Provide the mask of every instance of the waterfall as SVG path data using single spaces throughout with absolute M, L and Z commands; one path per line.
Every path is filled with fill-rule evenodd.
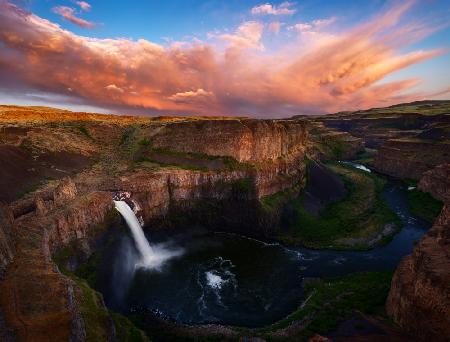
M 119 201 L 113 200 L 116 209 L 118 210 L 125 220 L 130 230 L 137 249 L 140 255 L 140 260 L 136 263 L 135 267 L 152 268 L 160 268 L 164 261 L 172 257 L 177 256 L 182 254 L 182 250 L 170 250 L 166 248 L 167 246 L 161 244 L 152 247 L 146 238 L 138 219 L 128 204 L 124 201 L 118 200 Z

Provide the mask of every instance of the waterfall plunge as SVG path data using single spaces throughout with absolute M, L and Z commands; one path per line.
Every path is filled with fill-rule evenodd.
M 118 210 L 125 220 L 132 234 L 133 240 L 135 241 L 136 247 L 140 255 L 140 260 L 134 265 L 138 268 L 159 269 L 165 261 L 171 258 L 182 254 L 182 250 L 178 249 L 172 250 L 167 249 L 167 246 L 162 244 L 151 246 L 145 236 L 137 217 L 125 201 L 118 201 L 114 200 L 115 208 Z

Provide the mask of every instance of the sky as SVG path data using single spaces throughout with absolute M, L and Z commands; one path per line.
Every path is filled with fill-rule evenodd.
M 279 118 L 302 114 L 320 114 L 384 106 L 417 100 L 450 98 L 450 0 L 404 0 L 330 1 L 307 0 L 273 2 L 257 1 L 201 1 L 195 0 L 157 1 L 0 0 L 0 104 L 45 105 L 73 110 L 129 114 L 158 115 L 228 115 Z

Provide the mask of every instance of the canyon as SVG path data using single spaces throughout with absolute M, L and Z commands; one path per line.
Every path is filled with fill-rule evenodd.
M 295 117 L 284 120 L 259 120 L 246 118 L 170 117 L 150 118 L 77 113 L 42 107 L 0 106 L 0 156 L 4 166 L 0 170 L 1 199 L 0 214 L 0 341 L 21 340 L 45 341 L 54 340 L 119 340 L 120 331 L 112 313 L 108 312 L 99 293 L 90 292 L 86 283 L 67 276 L 53 260 L 63 249 L 74 252 L 62 265 L 72 271 L 90 259 L 108 234 L 110 224 L 121 220 L 114 209 L 113 196 L 121 194 L 144 226 L 157 230 L 169 230 L 190 225 L 201 225 L 260 239 L 275 239 L 282 230 L 286 204 L 307 188 L 311 162 L 346 159 L 365 160 L 366 165 L 383 174 L 418 181 L 417 187 L 445 204 L 439 217 L 410 255 L 404 258 L 395 272 L 386 305 L 387 312 L 404 331 L 424 339 L 445 340 L 450 322 L 448 295 L 450 282 L 449 221 L 450 157 L 448 153 L 450 118 L 448 102 L 412 104 L 391 108 L 314 117 Z M 238 336 L 235 330 L 225 326 L 201 327 L 192 328 L 194 336 L 206 336 L 216 329 L 232 340 Z M 93 324 L 84 306 L 87 296 L 94 296 L 94 306 L 104 316 Z

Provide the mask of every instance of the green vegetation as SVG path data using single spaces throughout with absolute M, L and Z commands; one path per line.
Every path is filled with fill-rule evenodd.
M 142 163 L 146 162 L 154 164 L 157 164 L 162 167 L 168 167 L 176 169 L 186 170 L 197 171 L 207 172 L 209 168 L 202 166 L 190 165 L 182 164 L 166 163 L 150 158 L 146 157 L 142 157 L 136 162 L 138 163 Z
M 339 160 L 344 154 L 346 150 L 346 147 L 344 142 L 334 138 L 322 136 L 320 139 L 320 141 L 317 145 L 321 153 L 329 159 L 335 160 Z
M 125 128 L 125 129 L 121 137 L 120 143 L 120 147 L 121 146 L 129 144 L 135 134 L 138 129 L 138 126 L 134 124 Z
M 139 329 L 127 318 L 122 315 L 115 313 L 111 313 L 114 323 L 116 331 L 117 340 L 123 342 L 130 342 L 149 341 L 149 340 L 143 331 Z
M 141 146 L 147 147 L 151 146 L 151 141 L 149 139 L 145 138 L 141 140 L 137 143 Z
M 93 139 L 90 133 L 87 128 L 83 125 L 78 125 L 76 128 L 84 135 L 88 138 L 91 139 Z
M 306 340 L 314 334 L 324 334 L 336 328 L 339 322 L 351 318 L 354 310 L 358 310 L 367 314 L 384 314 L 384 306 L 390 287 L 392 272 L 368 272 L 366 273 L 357 273 L 341 277 L 325 279 L 312 279 L 305 282 L 305 302 L 294 312 L 285 318 L 259 331 L 263 337 L 270 339 L 270 333 L 287 327 L 295 322 L 306 326 L 302 329 L 298 336 L 292 336 L 292 339 L 299 340 Z
M 152 148 L 151 140 L 146 139 L 138 141 L 138 147 L 134 150 L 133 157 L 134 163 L 140 163 L 147 162 L 166 167 L 172 167 L 187 170 L 201 171 L 205 172 L 209 170 L 208 162 L 216 162 L 219 166 L 221 162 L 223 169 L 232 170 L 247 170 L 253 168 L 251 164 L 239 162 L 230 156 L 216 156 L 195 152 L 184 152 L 176 151 L 165 148 Z M 165 158 L 168 161 L 164 161 Z
M 254 184 L 251 178 L 241 178 L 231 183 L 232 188 L 234 191 L 241 192 L 245 193 L 251 190 L 254 186 Z
M 407 196 L 408 203 L 411 213 L 415 216 L 428 222 L 433 223 L 441 211 L 444 204 L 440 201 L 435 199 L 429 194 L 416 189 L 410 191 L 408 191 Z
M 80 309 L 83 319 L 86 332 L 86 341 L 103 341 L 108 340 L 109 330 L 109 319 L 110 319 L 108 310 L 103 305 L 102 295 L 90 288 L 86 281 L 71 274 L 70 277 L 77 284 L 79 291 L 76 292 L 76 296 L 79 303 Z
M 354 160 L 355 163 L 364 164 L 362 165 L 370 166 L 373 162 L 374 157 L 376 154 L 377 153 L 375 149 L 365 148 L 365 149 L 357 153 L 356 158 L 358 158 Z
M 283 190 L 268 196 L 266 196 L 260 199 L 260 201 L 264 210 L 270 213 L 275 211 L 279 209 L 288 201 L 293 197 L 297 189 L 293 188 L 290 188 Z
M 80 246 L 77 241 L 73 241 L 53 255 L 53 261 L 57 264 L 60 271 L 74 281 L 77 286 L 75 293 L 80 309 L 86 329 L 87 341 L 108 341 L 111 333 L 111 322 L 114 322 L 114 326 L 116 331 L 117 340 L 127 342 L 149 341 L 145 334 L 140 330 L 127 318 L 118 313 L 110 312 L 103 304 L 102 294 L 94 290 L 96 286 L 96 269 L 102 259 L 102 248 L 94 253 L 87 261 L 82 263 L 73 273 L 67 267 L 70 261 L 76 260 L 79 253 Z M 93 229 L 94 232 L 99 232 L 112 224 L 119 216 L 115 210 L 111 210 L 107 215 L 103 222 Z
M 410 103 L 405 103 L 382 108 L 374 108 L 367 110 L 358 111 L 354 112 L 343 112 L 332 115 L 336 117 L 351 115 L 361 115 L 375 117 L 373 118 L 381 117 L 397 115 L 406 115 L 410 114 L 419 113 L 423 115 L 434 115 L 445 114 L 449 112 L 450 108 L 450 101 L 446 100 L 436 100 L 432 101 L 428 100 L 429 101 L 418 101 Z
M 373 247 L 372 240 L 382 232 L 386 224 L 394 222 L 399 227 L 401 223 L 397 216 L 387 207 L 382 198 L 382 190 L 385 184 L 385 180 L 375 175 L 339 164 L 329 164 L 329 168 L 340 175 L 344 180 L 348 193 L 345 199 L 327 205 L 317 216 L 306 211 L 303 206 L 304 194 L 294 199 L 288 204 L 289 212 L 294 214 L 286 218 L 287 226 L 285 230 L 281 232 L 278 238 L 285 243 L 298 244 L 313 248 L 349 249 L 361 250 Z M 389 237 L 383 236 L 376 244 L 389 242 Z
M 76 296 L 84 323 L 86 332 L 86 340 L 89 342 L 108 340 L 111 332 L 111 318 L 113 321 L 116 332 L 117 340 L 127 342 L 149 341 L 145 334 L 140 330 L 127 318 L 120 314 L 109 311 L 103 304 L 102 294 L 96 291 L 92 288 L 95 283 L 95 266 L 99 259 L 99 255 L 97 254 L 90 258 L 88 262 L 73 273 L 67 270 L 64 262 L 70 259 L 75 251 L 75 244 L 72 244 L 65 248 L 53 258 L 58 265 L 61 272 L 73 280 L 77 284 Z M 88 279 L 82 277 L 87 275 Z

